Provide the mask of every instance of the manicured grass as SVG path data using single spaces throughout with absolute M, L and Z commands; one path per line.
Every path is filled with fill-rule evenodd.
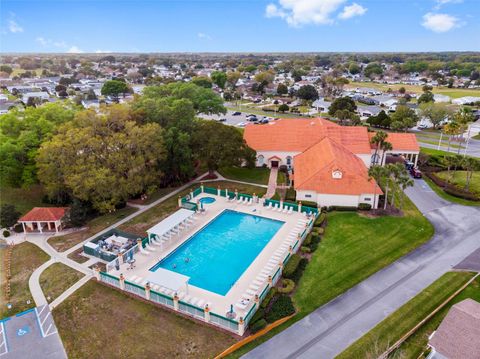
M 364 87 L 373 88 L 378 89 L 382 91 L 386 91 L 390 88 L 393 90 L 397 90 L 403 86 L 408 92 L 423 93 L 422 86 L 411 85 L 401 84 L 382 84 L 371 82 L 352 82 L 346 86 L 347 88 Z M 470 89 L 462 89 L 443 87 L 433 87 L 433 94 L 441 94 L 452 97 L 452 99 L 467 96 L 480 96 L 480 90 Z
M 0 318 L 7 317 L 31 308 L 36 307 L 29 290 L 28 284 L 28 280 L 33 271 L 51 258 L 37 246 L 28 242 L 24 242 L 14 246 L 11 259 L 10 299 L 9 301 L 12 305 L 12 309 L 8 310 L 5 301 L 5 286 L 3 282 L 1 289 L 2 303 L 0 311 Z M 5 264 L 4 258 L 7 249 L 3 248 L 1 250 L 2 268 Z M 26 304 L 29 299 L 30 304 Z
M 68 255 L 67 257 L 77 262 L 78 263 L 84 263 L 89 260 L 89 258 L 81 254 L 83 253 L 83 249 L 82 247 L 78 249 L 69 254 Z
M 250 343 L 230 356 L 239 357 L 299 320 L 314 310 L 338 296 L 384 267 L 390 264 L 416 248 L 430 239 L 434 232 L 433 227 L 407 197 L 405 200 L 404 217 L 387 216 L 376 218 L 365 217 L 353 212 L 333 212 L 328 214 L 327 219 L 328 223 L 325 234 L 318 248 L 314 253 L 299 283 L 293 298 L 298 311 L 297 315 L 289 321 L 273 330 L 266 335 Z
M 162 220 L 174 212 L 178 209 L 178 195 L 169 198 L 163 202 L 146 211 L 120 226 L 119 229 L 141 236 L 146 236 L 146 230 Z M 225 181 L 215 181 L 211 182 L 206 182 L 205 186 L 224 189 L 227 188 L 232 191 L 236 189 L 241 193 L 251 194 L 255 193 L 260 196 L 263 196 L 266 192 L 266 188 L 256 186 Z M 196 184 L 179 193 L 180 196 L 184 196 L 194 189 L 199 187 L 199 184 Z
M 90 237 L 96 233 L 106 228 L 116 222 L 138 210 L 137 208 L 131 207 L 126 207 L 112 213 L 106 214 L 95 218 L 89 221 L 86 225 L 86 229 L 76 232 L 60 236 L 51 237 L 48 241 L 49 244 L 59 252 L 63 252 Z
M 47 207 L 52 205 L 42 203 L 42 199 L 45 194 L 41 185 L 33 185 L 27 188 L 20 188 L 8 187 L 4 186 L 0 187 L 0 205 L 5 204 L 11 204 L 15 205 L 16 209 L 23 214 L 24 214 L 30 210 L 34 207 Z
M 472 137 L 472 138 L 476 140 L 480 140 L 480 133 L 476 135 Z
M 406 358 L 417 358 L 426 349 L 426 345 L 428 342 L 428 338 L 434 330 L 436 330 L 445 316 L 453 305 L 465 299 L 470 298 L 480 302 L 480 278 L 477 277 L 474 281 L 433 317 L 414 334 L 401 345 L 397 352 L 404 353 Z M 429 298 L 425 298 L 424 302 L 429 303 L 435 295 L 441 296 L 450 289 L 446 286 L 444 291 L 440 290 Z
M 129 296 L 91 280 L 83 286 L 57 307 L 53 311 L 53 316 L 69 358 L 102 358 L 106 359 L 127 358 L 212 358 L 226 347 L 231 345 L 237 340 L 225 333 L 202 324 L 197 323 L 151 304 Z
M 49 303 L 55 299 L 84 276 L 83 274 L 62 263 L 54 263 L 44 270 L 40 276 L 40 285 L 46 297 Z
M 438 140 L 432 140 L 431 138 L 417 135 L 417 139 L 420 143 L 420 144 L 424 143 L 438 146 Z M 461 149 L 465 148 L 461 145 L 456 144 L 452 142 L 451 144 L 450 142 L 450 148 L 452 149 L 456 149 L 461 148 Z M 448 147 L 448 140 L 446 140 L 442 139 L 441 144 L 441 146 L 449 148 Z
M 254 114 L 262 116 L 272 117 L 283 118 L 296 118 L 303 117 L 298 114 L 284 113 L 267 111 L 263 111 L 259 109 L 253 107 L 245 106 L 238 107 L 232 106 L 226 106 L 228 110 L 235 111 L 239 111 L 243 113 L 250 114 Z
M 230 167 L 220 168 L 219 172 L 221 175 L 228 179 L 248 182 L 266 185 L 268 184 L 270 169 L 261 167 L 262 168 Z
M 354 343 L 337 357 L 337 359 L 343 359 L 365 357 L 377 357 L 414 327 L 464 284 L 473 277 L 473 273 L 463 272 L 449 272 L 444 275 L 377 325 L 369 332 Z M 418 356 L 425 347 L 427 340 L 425 329 L 430 327 L 429 322 L 416 333 L 417 340 L 412 336 L 410 345 L 406 343 L 402 349 L 407 349 L 408 353 L 405 357 L 412 358 L 417 358 Z M 479 281 L 472 283 L 474 287 L 478 287 Z
M 443 189 L 438 186 L 426 176 L 422 177 L 425 181 L 435 193 L 444 199 L 451 202 L 463 205 L 470 206 L 480 206 L 480 202 L 472 201 L 453 196 L 443 191 Z
M 425 147 L 420 147 L 421 149 L 421 153 L 428 154 L 426 155 L 443 156 L 448 156 L 453 154 L 450 152 L 434 149 L 429 148 Z
M 464 189 L 466 182 L 466 177 L 467 171 L 456 171 L 450 173 L 451 177 L 450 182 L 459 188 Z M 480 171 L 475 171 L 471 179 L 470 183 L 469 190 L 473 193 L 480 195 Z M 439 177 L 445 180 L 448 178 L 448 172 L 446 171 L 436 173 L 438 177 Z

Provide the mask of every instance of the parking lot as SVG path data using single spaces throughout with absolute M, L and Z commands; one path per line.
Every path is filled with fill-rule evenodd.
M 67 357 L 48 305 L 45 305 L 40 307 L 34 308 L 5 319 L 0 322 L 0 357 L 5 358 L 23 358 L 21 359 L 38 358 L 66 359 Z
M 239 115 L 232 115 L 236 112 L 235 111 L 227 110 L 227 114 L 223 115 L 211 115 L 201 114 L 198 116 L 204 119 L 207 119 L 219 121 L 221 119 L 225 119 L 227 120 L 222 123 L 229 125 L 238 127 L 242 127 L 244 126 L 239 126 L 239 124 L 244 123 L 248 123 L 247 116 L 247 115 L 251 114 L 248 110 L 245 112 L 241 112 L 241 114 Z M 256 115 L 259 121 L 265 117 L 261 115 Z M 273 112 L 272 115 L 270 118 L 273 118 Z

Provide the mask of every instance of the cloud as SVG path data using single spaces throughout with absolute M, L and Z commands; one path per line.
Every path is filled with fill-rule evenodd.
M 65 41 L 54 41 L 50 39 L 45 38 L 40 36 L 41 37 L 37 37 L 36 40 L 42 47 L 53 47 L 51 46 L 58 48 L 67 48 L 68 46 Z
M 203 39 L 210 40 L 212 39 L 211 36 L 205 33 L 199 32 L 197 35 L 198 38 Z
M 21 33 L 24 31 L 23 27 L 20 26 L 15 20 L 11 19 L 9 20 L 8 21 L 8 30 L 12 33 Z
M 351 4 L 353 5 L 349 5 L 344 7 L 342 12 L 337 16 L 341 19 L 349 19 L 356 16 L 361 16 L 365 14 L 367 10 L 368 9 L 356 3 Z
M 278 17 L 285 20 L 287 24 L 293 27 L 298 27 L 309 24 L 322 25 L 330 24 L 334 23 L 335 15 L 342 5 L 347 0 L 279 0 L 278 4 L 271 3 L 266 6 L 265 15 L 268 18 Z M 359 4 L 353 3 L 353 5 L 345 6 L 342 12 L 337 15 L 340 19 L 348 19 L 355 16 L 361 16 L 368 10 Z
M 441 6 L 448 4 L 456 4 L 461 3 L 464 1 L 462 0 L 436 0 L 436 6 L 433 8 L 437 10 L 440 9 Z
M 453 16 L 447 14 L 437 13 L 428 13 L 423 16 L 423 20 L 422 25 L 427 29 L 437 33 L 442 33 L 447 32 L 456 27 L 460 26 L 459 19 Z
M 101 50 L 99 49 L 94 52 L 99 54 L 102 53 L 112 53 L 112 51 L 110 50 Z
M 83 51 L 81 49 L 74 45 L 75 46 L 71 46 L 68 50 L 67 53 L 83 53 Z

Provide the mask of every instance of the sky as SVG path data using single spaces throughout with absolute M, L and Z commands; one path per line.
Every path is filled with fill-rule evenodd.
M 65 0 L 61 1 L 45 0 L 0 0 L 0 52 L 56 53 L 149 52 L 338 52 L 467 51 L 480 51 L 480 0 L 248 0 L 190 1 L 136 0 Z

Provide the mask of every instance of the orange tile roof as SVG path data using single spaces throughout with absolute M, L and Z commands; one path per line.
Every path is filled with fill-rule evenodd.
M 411 133 L 388 133 L 386 141 L 391 143 L 393 150 L 398 151 L 420 151 L 420 147 L 417 141 L 415 134 Z M 369 132 L 368 134 L 370 139 L 375 136 L 376 132 Z M 376 148 L 377 145 L 371 144 L 371 148 Z
M 302 118 L 300 119 L 281 119 L 262 126 L 250 124 L 245 127 L 244 137 L 248 145 L 256 151 L 273 151 L 302 152 L 324 138 L 328 137 L 333 139 L 346 147 L 351 151 L 357 154 L 371 154 L 371 149 L 369 143 L 367 128 L 363 127 L 348 127 L 340 126 L 330 121 L 321 118 L 309 119 Z
M 329 138 L 325 138 L 311 147 L 304 152 L 294 157 L 295 169 L 295 177 L 294 186 L 295 190 L 311 190 L 319 193 L 332 194 L 357 195 L 364 194 L 382 194 L 383 192 L 373 179 L 369 180 L 368 171 L 363 161 L 345 147 Z M 332 172 L 339 169 L 342 173 L 342 178 L 336 180 L 332 176 Z
M 65 214 L 69 207 L 35 207 L 30 211 L 19 219 L 19 222 L 24 221 L 24 222 L 35 221 L 43 222 L 44 221 L 54 221 L 62 219 L 65 215 Z

